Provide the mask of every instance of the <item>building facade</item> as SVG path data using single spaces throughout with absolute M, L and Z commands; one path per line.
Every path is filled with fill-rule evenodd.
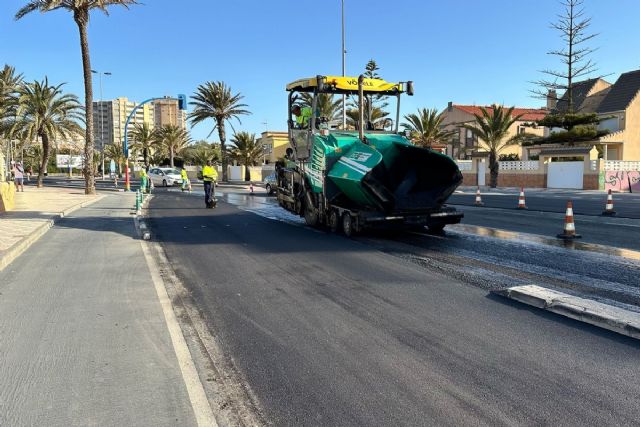
M 265 163 L 270 164 L 274 164 L 277 160 L 282 158 L 285 156 L 287 148 L 291 147 L 288 136 L 288 132 L 278 131 L 264 131 L 258 141 L 263 147 L 264 157 Z
M 113 100 L 93 102 L 94 122 L 94 140 L 96 147 L 100 147 L 115 143 L 122 143 L 124 139 L 124 131 L 127 118 L 138 103 L 129 100 L 125 97 L 121 97 Z M 147 123 L 153 129 L 155 121 L 153 104 L 146 104 L 136 110 L 136 112 L 129 123 L 128 130 L 131 133 L 137 124 Z
M 182 129 L 187 129 L 186 124 L 187 111 L 179 109 L 179 104 L 177 99 L 166 97 L 164 99 L 153 101 L 154 117 L 154 123 L 156 127 L 162 127 L 168 125 L 178 126 Z
M 446 154 L 456 159 L 470 159 L 472 154 L 478 151 L 484 151 L 482 142 L 475 136 L 471 130 L 465 128 L 464 125 L 473 125 L 475 121 L 475 114 L 482 115 L 480 106 L 472 105 L 462 105 L 449 102 L 443 114 L 442 126 L 446 129 L 454 132 L 451 142 L 446 146 Z M 521 115 L 520 119 L 511 126 L 507 138 L 523 133 L 539 136 L 544 136 L 544 128 L 532 126 L 534 122 L 543 118 L 547 113 L 547 109 L 542 109 L 515 107 L 512 114 L 516 116 Z M 521 145 L 512 145 L 504 148 L 499 154 L 504 155 L 517 155 L 521 160 L 526 154 Z M 490 112 L 491 106 L 482 106 Z

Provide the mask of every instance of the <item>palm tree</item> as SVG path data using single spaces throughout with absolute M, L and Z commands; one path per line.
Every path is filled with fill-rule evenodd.
M 50 86 L 47 78 L 43 81 L 24 84 L 18 90 L 16 117 L 11 127 L 11 134 L 18 139 L 29 141 L 40 139 L 42 143 L 42 156 L 37 185 L 42 188 L 44 174 L 46 170 L 50 153 L 51 142 L 61 138 L 69 140 L 80 135 L 83 129 L 78 123 L 82 121 L 82 107 L 75 95 L 62 93 L 62 84 L 55 86 Z M 91 168 L 91 162 L 88 167 Z
M 133 149 L 142 153 L 144 161 L 145 169 L 149 169 L 149 159 L 152 148 L 157 140 L 157 135 L 150 127 L 146 121 L 141 124 L 136 124 L 130 135 L 133 142 L 131 145 Z
M 429 148 L 434 144 L 444 144 L 448 143 L 455 132 L 442 129 L 442 122 L 444 119 L 443 113 L 438 113 L 437 109 L 430 109 L 422 108 L 416 113 L 405 115 L 404 118 L 407 122 L 402 124 L 405 129 L 411 132 L 411 139 L 417 145 Z
M 329 122 L 333 122 L 340 121 L 342 117 L 342 100 L 338 99 L 334 100 L 333 94 L 325 93 L 319 93 L 317 100 L 317 110 L 319 113 L 319 117 L 326 117 Z M 312 108 L 313 95 L 309 93 L 302 93 L 300 103 L 306 107 Z
M 466 123 L 463 127 L 471 131 L 478 139 L 480 144 L 489 151 L 490 185 L 493 189 L 497 186 L 497 182 L 499 170 L 498 157 L 499 152 L 506 147 L 519 142 L 526 137 L 522 134 L 509 137 L 509 129 L 514 123 L 520 119 L 521 115 L 513 116 L 514 106 L 505 110 L 503 106 L 493 105 L 487 109 L 480 107 L 481 114 L 474 114 L 475 118 L 475 123 L 470 125 Z
M 121 175 L 123 169 L 122 165 L 126 159 L 123 150 L 123 146 L 121 142 L 115 142 L 105 146 L 105 156 L 116 163 L 119 175 Z
M 5 166 L 4 153 L 4 137 L 9 134 L 9 130 L 8 126 L 11 118 L 14 118 L 17 105 L 16 99 L 17 95 L 17 91 L 22 81 L 22 74 L 15 74 L 15 69 L 6 64 L 0 72 L 0 181 L 3 181 L 5 177 L 4 164 Z
M 207 160 L 214 161 L 218 161 L 220 157 L 219 147 L 215 147 L 214 144 L 210 144 L 205 141 L 199 141 L 194 144 L 188 147 L 185 151 L 185 158 L 192 163 L 196 165 L 205 165 Z
M 374 129 L 381 128 L 388 119 L 387 117 L 389 113 L 383 109 L 387 105 L 386 103 L 379 107 L 372 103 L 371 114 L 369 116 L 369 98 L 365 97 L 364 100 L 364 119 L 365 123 L 371 123 Z M 359 111 L 356 104 L 352 103 L 346 113 L 347 125 L 356 128 L 358 127 L 359 117 Z
M 250 175 L 249 166 L 256 166 L 264 155 L 263 146 L 256 140 L 255 135 L 243 131 L 233 135 L 231 142 L 234 144 L 231 153 L 232 158 L 245 166 L 245 181 L 250 181 Z
M 225 122 L 229 122 L 232 128 L 230 121 L 233 117 L 241 124 L 239 116 L 252 114 L 243 108 L 248 106 L 240 102 L 244 97 L 239 93 L 233 95 L 230 88 L 223 82 L 219 81 L 217 82 L 207 82 L 199 86 L 192 98 L 196 101 L 189 104 L 194 106 L 194 110 L 189 115 L 192 126 L 209 119 L 214 119 L 215 123 L 209 135 L 217 128 L 219 134 L 223 172 L 222 181 L 228 181 L 227 168 L 228 162 L 226 150 L 226 139 Z
M 174 168 L 174 158 L 184 150 L 191 141 L 189 136 L 186 130 L 178 126 L 169 124 L 171 125 L 166 125 L 157 130 L 157 137 L 158 143 L 164 147 L 169 154 L 170 166 Z
M 17 106 L 16 97 L 18 89 L 22 83 L 22 74 L 15 74 L 15 68 L 6 64 L 0 72 L 0 121 L 10 118 L 15 112 L 15 107 Z
M 31 12 L 37 11 L 44 13 L 60 9 L 67 10 L 73 14 L 73 18 L 78 28 L 83 66 L 83 72 L 85 92 L 85 135 L 84 160 L 85 194 L 95 194 L 95 180 L 91 170 L 94 149 L 93 102 L 92 76 L 91 69 L 87 28 L 92 10 L 97 9 L 108 15 L 108 7 L 115 5 L 123 6 L 128 9 L 130 5 L 138 4 L 136 0 L 31 0 L 16 13 L 15 19 L 19 20 Z

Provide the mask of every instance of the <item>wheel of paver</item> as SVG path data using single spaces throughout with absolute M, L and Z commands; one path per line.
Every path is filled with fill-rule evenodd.
M 350 237 L 352 236 L 354 232 L 353 227 L 353 219 L 351 215 L 347 212 L 345 212 L 342 216 L 342 230 L 345 235 L 345 236 Z
M 316 227 L 318 224 L 318 215 L 317 211 L 314 206 L 309 206 L 309 203 L 305 197 L 305 199 L 304 218 L 307 225 L 311 226 L 312 227 Z
M 331 211 L 328 218 L 328 224 L 330 231 L 334 233 L 338 231 L 339 225 L 339 216 L 338 211 L 334 209 L 335 210 L 331 210 Z

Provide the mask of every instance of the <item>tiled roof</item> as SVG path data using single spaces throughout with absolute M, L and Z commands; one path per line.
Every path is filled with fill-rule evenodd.
M 597 82 L 597 78 L 587 80 L 571 84 L 574 111 L 582 111 L 583 104 L 589 93 Z M 563 113 L 567 111 L 568 105 L 568 91 L 566 91 L 558 101 L 554 110 L 557 112 Z
M 598 113 L 605 113 L 625 110 L 636 95 L 640 89 L 640 70 L 624 73 L 618 78 L 618 79 L 602 102 L 600 104 L 597 110 Z
M 546 109 L 521 108 L 515 107 L 512 114 L 515 116 L 522 115 L 520 120 L 525 121 L 534 121 L 541 120 L 547 113 Z M 481 111 L 480 106 L 463 105 L 453 104 L 453 107 L 468 113 L 482 115 Z M 491 106 L 482 106 L 490 113 L 492 110 Z M 503 108 L 508 109 L 508 106 Z

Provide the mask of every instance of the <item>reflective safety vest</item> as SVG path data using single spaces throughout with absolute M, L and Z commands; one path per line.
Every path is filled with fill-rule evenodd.
M 302 107 L 301 110 L 300 115 L 296 117 L 296 120 L 297 124 L 301 127 L 306 127 L 312 115 L 312 109 L 309 107 Z
M 181 177 L 183 180 L 187 180 L 188 178 L 187 171 L 184 169 L 182 169 L 181 173 Z
M 216 181 L 218 177 L 218 174 L 216 170 L 213 166 L 204 166 L 202 172 L 204 182 L 205 181 L 209 182 Z

